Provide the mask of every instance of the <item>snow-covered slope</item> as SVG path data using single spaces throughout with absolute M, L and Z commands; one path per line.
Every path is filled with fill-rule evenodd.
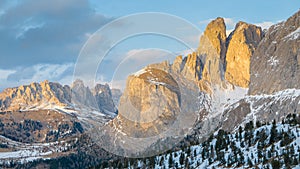
M 273 94 L 254 95 L 250 96 L 246 96 L 238 101 L 228 106 L 224 111 L 223 116 L 221 121 L 222 123 L 222 127 L 224 130 L 231 131 L 241 124 L 247 123 L 251 120 L 255 122 L 257 121 L 264 122 L 273 121 L 271 120 L 275 119 L 280 122 L 282 118 L 288 114 L 295 113 L 300 113 L 300 89 L 285 89 L 287 90 L 280 91 Z
M 262 168 L 275 168 L 296 167 L 299 165 L 300 155 L 300 120 L 299 115 L 293 114 L 295 115 L 289 115 L 280 123 L 273 122 L 272 124 L 259 124 L 261 123 L 254 124 L 251 120 L 245 127 L 241 127 L 233 133 L 228 133 L 222 130 L 217 131 L 206 141 L 200 144 L 187 147 L 181 147 L 182 150 L 172 152 L 146 159 L 138 160 L 138 162 L 129 162 L 128 166 L 123 167 L 129 168 L 142 167 L 146 166 L 160 169 L 163 168 L 200 168 L 243 168 L 247 167 Z

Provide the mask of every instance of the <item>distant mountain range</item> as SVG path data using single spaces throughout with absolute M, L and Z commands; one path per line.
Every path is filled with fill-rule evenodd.
M 185 57 L 180 55 L 171 63 L 165 62 L 149 65 L 138 72 L 128 77 L 126 87 L 123 93 L 106 85 L 97 84 L 93 89 L 86 87 L 81 80 L 75 81 L 70 87 L 47 81 L 6 89 L 0 94 L 0 109 L 1 144 L 3 151 L 8 152 L 5 157 L 0 150 L 0 163 L 4 166 L 13 166 L 20 162 L 25 164 L 17 164 L 22 167 L 49 166 L 57 161 L 61 167 L 69 167 L 70 163 L 61 164 L 68 160 L 75 162 L 71 168 L 115 165 L 126 162 L 132 168 L 150 166 L 158 168 L 183 167 L 238 167 L 254 165 L 259 168 L 272 165 L 266 165 L 256 157 L 251 157 L 251 153 L 257 153 L 260 149 L 267 154 L 271 146 L 275 146 L 276 151 L 272 151 L 270 156 L 265 159 L 267 164 L 272 162 L 278 166 L 287 166 L 279 157 L 284 157 L 283 150 L 275 144 L 280 144 L 288 138 L 293 140 L 283 146 L 289 145 L 300 146 L 297 140 L 299 124 L 300 100 L 300 10 L 286 21 L 277 24 L 264 31 L 260 27 L 243 22 L 238 22 L 234 30 L 230 35 L 226 36 L 226 26 L 223 18 L 217 18 L 209 23 L 200 40 L 199 49 Z M 272 138 L 264 136 L 272 141 L 264 142 L 260 132 L 264 131 L 267 135 L 272 131 L 269 124 L 274 120 L 282 123 L 288 114 L 295 114 L 294 118 L 288 117 L 288 124 L 273 124 L 277 134 L 282 129 L 287 136 Z M 134 160 L 115 156 L 110 153 L 123 156 L 136 157 L 153 157 L 142 160 Z M 241 160 L 242 155 L 236 155 L 229 158 L 228 151 L 240 154 L 247 154 L 247 159 Z M 28 143 L 36 146 L 24 150 L 21 143 Z M 50 150 L 50 145 L 57 141 L 59 149 Z M 252 128 L 241 131 L 237 134 L 240 127 L 248 127 L 252 122 Z M 251 139 L 244 135 L 251 130 Z M 77 162 L 79 158 L 88 159 L 84 162 Z M 217 149 L 223 155 L 215 154 Z M 254 124 L 265 124 L 257 126 L 254 130 Z M 28 155 L 20 155 L 26 150 Z M 181 153 L 185 161 L 180 161 Z M 21 152 L 17 156 L 12 152 Z M 299 155 L 289 151 L 290 155 Z M 9 159 L 13 160 L 9 163 L 4 162 Z M 291 126 L 292 132 L 286 131 Z M 240 145 L 230 146 L 235 142 Z M 205 152 L 204 148 L 213 150 Z M 297 162 L 288 166 L 296 166 Z M 69 142 L 68 147 L 63 143 Z M 173 150 L 169 145 L 175 146 Z M 205 153 L 199 158 L 201 152 Z M 261 148 L 259 144 L 265 144 Z M 187 153 L 188 149 L 192 152 Z M 75 155 L 71 154 L 76 151 Z

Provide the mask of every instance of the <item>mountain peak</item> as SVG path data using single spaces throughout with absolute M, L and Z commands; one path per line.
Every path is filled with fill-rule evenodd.
M 221 58 L 224 58 L 225 53 L 224 49 L 225 51 L 226 33 L 226 27 L 224 19 L 220 17 L 219 17 L 214 20 L 211 21 L 207 26 L 204 32 L 204 36 L 206 36 L 210 41 L 218 54 L 221 55 Z
M 84 85 L 84 84 L 83 80 L 79 79 L 77 79 L 72 83 L 71 87 L 72 85 L 72 88 L 76 86 L 77 87 L 83 87 Z
M 202 79 L 209 82 L 220 84 L 223 78 L 225 61 L 226 47 L 226 26 L 223 18 L 218 17 L 214 20 L 211 21 L 207 26 L 205 30 L 203 35 L 201 36 L 198 51 L 199 55 L 203 61 L 204 67 L 203 65 Z
M 113 100 L 111 91 L 108 84 L 102 85 L 98 83 L 92 91 L 87 87 L 85 87 L 82 80 L 77 80 L 73 83 L 71 88 L 67 85 L 63 86 L 60 84 L 46 80 L 39 83 L 34 82 L 30 84 L 26 85 L 22 85 L 18 87 L 10 88 L 5 89 L 0 95 L 0 111 L 20 111 L 27 110 L 46 109 L 50 109 L 56 106 L 65 107 L 72 107 L 72 103 L 76 103 L 78 106 L 90 108 L 95 110 L 99 110 L 103 113 L 111 114 L 116 112 L 116 109 Z M 115 99 L 118 100 L 120 94 L 117 95 Z
M 231 33 L 227 39 L 227 44 L 228 44 L 227 48 L 226 59 L 226 68 L 225 79 L 235 85 L 247 88 L 249 86 L 250 78 L 250 59 L 262 38 L 263 37 L 261 28 L 252 24 L 250 24 L 241 21 L 236 24 L 235 30 Z

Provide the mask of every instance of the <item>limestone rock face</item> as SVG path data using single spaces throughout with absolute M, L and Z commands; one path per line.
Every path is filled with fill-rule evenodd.
M 219 84 L 223 78 L 224 74 L 225 57 L 226 49 L 226 28 L 225 23 L 223 18 L 218 18 L 210 22 L 206 28 L 203 36 L 201 36 L 200 40 L 200 44 L 198 49 L 198 53 L 201 59 L 203 60 L 204 66 L 202 74 L 202 79 L 207 81 L 210 82 Z
M 58 83 L 50 82 L 46 80 L 40 83 L 32 83 L 28 85 L 23 85 L 18 87 L 5 89 L 0 95 L 0 111 L 26 111 L 42 109 L 51 109 L 57 107 L 62 107 L 75 108 L 74 103 L 77 108 L 86 108 L 91 109 L 105 113 L 115 113 L 116 109 L 113 100 L 111 91 L 108 85 L 97 84 L 94 89 L 90 90 L 89 87 L 84 86 L 84 84 L 81 80 L 77 80 L 73 83 L 71 88 L 67 85 L 63 86 Z
M 180 73 L 182 70 L 184 65 L 183 62 L 183 57 L 180 55 L 176 57 L 173 63 L 171 68 L 172 70 L 173 71 L 177 73 Z
M 120 98 L 122 95 L 122 91 L 119 89 L 112 88 L 111 91 L 112 99 L 116 107 L 117 106 L 119 105 Z
M 75 80 L 72 85 L 72 103 L 75 103 L 77 107 L 84 108 L 90 108 L 103 113 L 108 114 L 115 113 L 117 110 L 112 97 L 111 89 L 110 89 L 108 84 L 103 85 L 101 84 L 96 84 L 95 88 L 90 89 L 90 88 L 84 85 L 83 81 L 79 80 Z
M 291 17 L 285 22 L 284 22 L 271 26 L 265 35 L 265 36 L 255 52 L 253 57 L 251 59 L 251 78 L 249 90 L 249 94 L 253 95 L 256 94 L 270 94 L 274 92 L 290 88 L 300 89 L 300 52 L 299 48 L 300 44 L 300 11 L 299 11 Z
M 98 109 L 98 105 L 96 100 L 93 94 L 89 88 L 85 86 L 82 80 L 75 80 L 72 85 L 71 87 L 72 89 L 72 103 L 75 104 L 76 104 L 76 106 L 81 108 L 88 107 L 96 110 Z
M 95 98 L 99 108 L 101 112 L 116 112 L 117 110 L 112 97 L 112 93 L 108 85 L 108 84 L 103 85 L 101 84 L 97 84 L 93 90 L 93 94 Z
M 179 87 L 175 80 L 170 75 L 163 71 L 158 69 L 152 68 L 145 68 L 141 74 L 134 75 L 128 77 L 127 84 L 126 88 L 122 96 L 120 101 L 119 114 L 118 123 L 122 123 L 123 132 L 124 132 L 131 136 L 136 137 L 142 137 L 149 136 L 161 133 L 165 129 L 172 124 L 179 112 L 180 108 L 180 92 Z
M 32 83 L 29 85 L 23 85 L 18 87 L 5 89 L 0 95 L 0 106 L 2 111 L 15 111 L 30 108 L 28 107 L 43 106 L 47 106 L 51 105 L 64 106 L 71 102 L 70 88 L 67 86 L 63 86 L 57 83 L 45 81 L 40 83 Z
M 226 47 L 226 26 L 223 18 L 219 17 L 209 23 L 206 28 L 204 34 L 210 41 L 212 45 L 215 49 L 217 54 L 220 55 L 220 59 L 223 63 L 225 61 Z M 201 45 L 201 40 L 200 43 Z
M 184 77 L 191 80 L 198 81 L 202 78 L 202 69 L 203 67 L 200 58 L 197 54 L 198 53 L 194 52 L 193 53 L 188 55 L 188 56 L 183 59 L 182 64 L 181 66 L 183 67 L 181 73 Z M 174 63 L 176 67 L 177 62 L 174 62 Z
M 274 120 L 280 121 L 289 114 L 295 114 L 300 113 L 300 89 L 287 89 L 268 95 L 256 95 L 248 96 L 236 102 L 224 109 L 224 111 L 221 122 L 222 122 L 222 129 L 229 131 L 236 129 L 239 125 L 243 125 L 251 120 L 255 123 L 255 121 L 259 121 L 262 123 L 270 122 Z
M 179 55 L 173 65 L 165 62 L 149 65 L 143 69 L 128 77 L 126 87 L 121 97 L 118 109 L 118 114 L 112 121 L 108 123 L 99 131 L 94 132 L 99 142 L 103 143 L 104 150 L 112 151 L 116 154 L 120 155 L 141 157 L 142 155 L 151 154 L 162 149 L 162 151 L 167 150 L 161 147 L 157 149 L 153 147 L 158 145 L 162 138 L 173 138 L 172 142 L 167 142 L 170 144 L 180 141 L 193 125 L 196 120 L 200 105 L 200 92 L 197 84 L 198 80 L 195 75 L 197 64 L 191 61 L 199 59 L 197 55 L 190 55 L 190 62 L 188 62 Z M 188 65 L 195 71 L 187 71 Z M 211 130 L 206 130 L 207 133 Z M 186 78 L 184 75 L 188 75 Z
M 254 52 L 262 38 L 262 31 L 260 27 L 250 24 L 243 22 L 239 22 L 236 26 L 234 31 L 229 35 L 228 40 L 228 46 L 226 56 L 226 68 L 225 79 L 231 83 L 235 85 L 240 86 L 246 88 L 249 86 L 250 76 L 250 60 Z

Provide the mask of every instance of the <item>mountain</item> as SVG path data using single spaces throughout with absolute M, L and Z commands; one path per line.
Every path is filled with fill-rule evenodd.
M 236 26 L 234 31 L 231 33 L 227 39 L 227 43 L 228 47 L 227 46 L 226 61 L 226 72 L 225 77 L 227 81 L 232 83 L 232 84 L 246 88 L 249 87 L 250 79 L 250 61 L 254 52 L 255 51 L 263 36 L 263 33 L 260 27 L 250 24 L 243 22 L 238 22 Z
M 299 89 L 300 87 L 300 53 L 299 49 L 300 43 L 299 37 L 300 39 L 300 11 L 296 13 L 286 21 L 277 24 L 270 27 L 265 35 L 265 36 L 255 52 L 253 57 L 251 59 L 251 80 L 249 90 L 249 94 L 253 95 L 258 94 L 270 94 L 281 90 L 294 88 Z
M 296 167 L 299 162 L 299 115 L 300 111 L 299 66 L 299 26 L 300 10 L 286 21 L 272 26 L 268 30 L 263 32 L 260 27 L 244 22 L 238 22 L 230 35 L 226 36 L 226 26 L 223 18 L 218 17 L 210 22 L 201 37 L 198 49 L 187 56 L 179 56 L 171 63 L 166 61 L 149 65 L 128 77 L 125 90 L 122 96 L 118 90 L 111 90 L 108 85 L 97 85 L 91 88 L 84 85 L 82 81 L 78 80 L 70 87 L 50 82 L 34 83 L 30 85 L 7 89 L 0 94 L 1 120 L 0 126 L 5 132 L 0 133 L 8 144 L 0 144 L 6 151 L 10 151 L 11 145 L 18 145 L 16 150 L 23 152 L 20 142 L 40 142 L 39 146 L 46 149 L 46 137 L 52 145 L 57 140 L 59 149 L 50 149 L 58 152 L 52 159 L 29 163 L 30 166 L 55 164 L 59 167 L 91 167 L 100 162 L 100 167 L 163 168 L 179 167 L 186 168 L 206 168 L 227 167 L 231 168 L 256 167 L 260 168 L 269 167 L 277 168 L 282 167 Z M 77 152 L 72 155 L 68 154 L 64 158 L 59 155 L 66 149 L 70 152 Z M 34 149 L 25 159 L 31 158 L 40 149 Z M 47 151 L 41 151 L 37 156 L 42 158 Z M 69 146 L 64 146 L 64 141 L 70 142 Z M 14 157 L 9 152 L 6 157 Z M 141 159 L 126 158 L 124 157 L 137 157 Z M 118 103 L 118 109 L 114 106 Z
M 181 147 L 179 149 L 172 149 L 172 151 L 152 157 L 133 160 L 127 158 L 111 162 L 106 166 L 111 166 L 115 168 L 168 168 L 195 168 L 199 169 L 206 168 L 299 168 L 300 164 L 300 157 L 299 152 L 300 148 L 299 143 L 300 138 L 299 136 L 300 122 L 299 115 L 294 114 L 290 114 L 283 119 L 281 123 L 274 121 L 271 123 L 259 123 L 259 120 L 256 124 L 251 121 L 245 124 L 245 127 L 240 127 L 236 130 L 230 133 L 223 130 L 216 131 L 204 142 L 193 145 Z M 98 168 L 105 167 L 105 165 L 99 165 Z
M 233 128 L 250 120 L 254 121 L 259 120 L 262 122 L 267 122 L 275 119 L 279 121 L 288 114 L 299 113 L 300 111 L 300 99 L 299 86 L 300 82 L 299 59 L 300 53 L 299 49 L 300 43 L 300 35 L 299 31 L 300 23 L 300 10 L 297 13 L 290 17 L 287 21 L 279 23 L 270 27 L 265 34 L 251 58 L 250 71 L 250 83 L 248 92 L 250 96 L 248 96 L 234 104 L 233 104 L 231 108 L 225 109 L 224 114 L 224 128 L 233 129 Z
M 117 154 L 124 155 L 143 154 L 144 150 L 148 156 L 155 149 L 161 145 L 178 143 L 180 135 L 190 135 L 189 142 L 197 142 L 205 140 L 213 132 L 219 128 L 229 132 L 250 121 L 260 121 L 266 123 L 275 119 L 279 121 L 288 114 L 300 112 L 299 101 L 300 97 L 297 78 L 290 78 L 289 87 L 283 87 L 275 93 L 256 93 L 252 92 L 256 86 L 266 89 L 270 86 L 280 82 L 275 79 L 268 81 L 266 88 L 259 80 L 265 81 L 275 73 L 277 77 L 281 73 L 271 72 L 272 68 L 263 66 L 264 61 L 260 62 L 260 58 L 269 56 L 255 57 L 260 50 L 269 48 L 265 42 L 268 41 L 272 27 L 265 33 L 257 26 L 243 22 L 238 22 L 230 35 L 226 38 L 226 26 L 223 18 L 217 18 L 209 23 L 200 40 L 199 49 L 185 57 L 178 56 L 173 63 L 165 62 L 149 65 L 127 79 L 127 84 L 121 99 L 117 117 L 104 127 L 107 132 L 102 134 L 106 136 L 102 141 L 107 143 L 115 142 L 106 148 Z M 295 71 L 288 75 L 295 76 L 298 72 L 297 68 L 298 60 L 289 59 L 285 62 Z M 260 71 L 268 72 L 265 78 L 258 78 L 257 81 L 252 81 L 253 72 Z M 298 37 L 294 33 L 298 26 L 294 25 L 286 35 L 293 36 L 293 42 L 297 47 Z M 294 22 L 298 23 L 298 13 L 287 20 L 290 25 Z M 280 39 L 281 46 L 289 46 L 291 42 Z M 291 51 L 298 51 L 289 47 L 289 53 L 283 53 L 295 58 Z M 279 67 L 277 72 L 285 72 L 284 67 Z M 187 131 L 183 126 L 193 129 Z M 271 37 L 277 39 L 278 34 Z M 166 140 L 161 140 L 161 137 L 166 137 Z M 172 134 L 164 131 L 171 130 Z M 138 139 L 150 137 L 152 139 Z M 256 66 L 260 64 L 258 71 Z M 132 144 L 137 141 L 140 144 Z M 136 140 L 130 138 L 137 138 Z
M 93 92 L 93 96 L 94 96 L 98 105 L 98 107 L 100 110 L 102 112 L 107 114 L 114 113 L 117 111 L 114 100 L 113 99 L 112 93 L 111 89 L 110 89 L 108 84 L 103 85 L 101 84 L 97 84 L 94 88 L 92 92 Z M 118 97 L 117 95 L 116 97 Z
M 71 109 L 82 108 L 84 107 L 93 110 L 98 110 L 103 113 L 110 114 L 114 116 L 116 109 L 112 97 L 111 91 L 108 85 L 104 85 L 98 84 L 92 90 L 84 85 L 83 81 L 79 80 L 74 81 L 71 87 L 67 85 L 63 86 L 58 83 L 50 82 L 46 80 L 40 83 L 32 83 L 29 85 L 23 85 L 18 87 L 5 89 L 0 95 L 0 105 L 1 111 L 20 111 L 29 110 L 50 109 L 59 108 L 63 109 L 66 108 Z
M 196 135 L 192 129 L 196 130 L 198 137 L 202 139 L 207 138 L 220 124 L 220 117 L 225 107 L 245 96 L 247 89 L 232 84 L 225 79 L 225 60 L 229 62 L 226 65 L 230 66 L 236 64 L 244 65 L 245 73 L 238 77 L 248 79 L 251 73 L 245 70 L 250 67 L 250 58 L 261 36 L 261 29 L 253 25 L 240 22 L 230 37 L 226 39 L 226 27 L 223 18 L 218 18 L 209 23 L 203 35 L 200 39 L 200 45 L 198 50 L 184 57 L 178 56 L 172 64 L 166 61 L 161 63 L 151 64 L 134 74 L 128 77 L 126 87 L 123 94 L 120 99 L 117 116 L 103 127 L 100 132 L 94 131 L 97 142 L 101 142 L 105 149 L 116 154 L 124 156 L 134 156 L 139 157 L 147 154 L 147 156 L 157 153 L 156 146 L 171 142 L 175 144 L 181 141 L 185 135 Z M 231 57 L 237 53 L 243 53 L 246 49 L 251 51 L 245 54 L 248 60 L 245 65 L 241 59 L 226 59 L 227 53 Z M 232 69 L 228 68 L 229 74 L 236 78 Z M 170 138 L 171 140 L 161 142 L 161 138 Z M 226 42 L 230 43 L 227 51 Z M 240 48 L 237 46 L 244 46 Z
M 119 104 L 120 98 L 122 94 L 122 91 L 119 89 L 112 88 L 111 91 L 112 99 L 115 105 L 118 106 Z
M 16 111 L 29 109 L 34 108 L 39 106 L 44 107 L 55 105 L 56 106 L 67 106 L 71 101 L 71 91 L 70 87 L 60 85 L 60 84 L 47 81 L 39 83 L 32 83 L 29 85 L 24 85 L 14 88 L 9 88 L 4 90 L 0 95 L 0 103 L 1 111 Z
M 203 72 L 198 72 L 200 73 L 203 80 L 214 84 L 220 84 L 221 82 L 224 78 L 225 60 L 226 48 L 226 26 L 223 18 L 219 17 L 209 23 L 206 28 L 203 35 L 201 36 L 198 51 L 198 56 L 203 62 L 203 67 L 202 65 Z
M 46 158 L 51 155 L 52 159 L 70 155 L 74 150 L 79 148 L 79 144 L 89 143 L 89 136 L 86 136 L 92 123 L 96 121 L 98 125 L 103 125 L 115 116 L 116 110 L 112 97 L 111 91 L 108 85 L 97 84 L 92 90 L 85 86 L 81 80 L 75 80 L 71 87 L 67 85 L 63 86 L 61 84 L 47 81 L 5 89 L 0 95 L 0 150 L 5 152 L 0 154 L 0 165 L 8 165 L 15 163 L 22 163 L 29 161 Z M 101 155 L 106 154 L 102 151 L 97 153 L 103 158 L 107 158 Z M 12 163 L 5 163 L 7 159 L 14 159 Z M 116 100 L 121 95 L 115 95 Z M 82 142 L 78 143 L 79 138 Z M 82 148 L 87 145 L 81 145 Z

